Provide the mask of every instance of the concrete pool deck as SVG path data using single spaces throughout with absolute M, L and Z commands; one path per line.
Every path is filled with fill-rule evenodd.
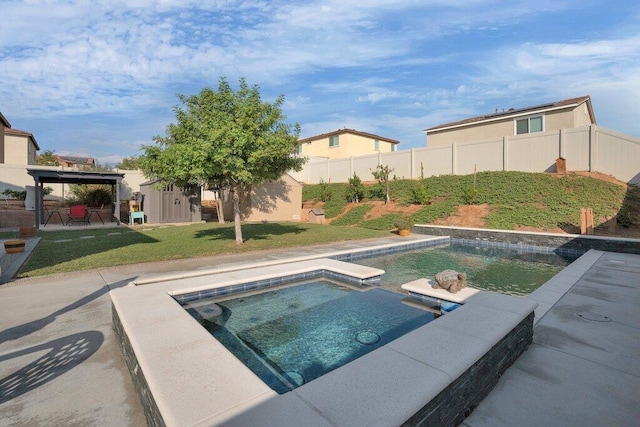
M 270 253 L 197 259 L 112 268 L 66 275 L 20 280 L 0 286 L 0 425 L 145 425 L 145 419 L 111 327 L 111 300 L 107 292 L 148 275 L 209 268 L 277 258 L 300 257 L 300 248 Z M 503 377 L 492 392 L 464 423 L 470 426 L 497 425 L 598 425 L 632 425 L 640 416 L 640 320 L 640 256 L 594 251 L 581 264 L 560 273 L 564 282 L 540 291 L 536 297 L 540 309 L 547 311 L 534 328 L 534 343 Z M 371 241 L 308 248 L 308 252 L 321 257 L 338 248 L 348 249 L 371 245 Z M 397 241 L 394 237 L 380 240 Z

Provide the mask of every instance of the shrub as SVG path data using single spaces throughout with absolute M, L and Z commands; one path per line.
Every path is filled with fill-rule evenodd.
M 330 200 L 332 196 L 332 190 L 329 183 L 327 183 L 323 180 L 321 178 L 319 183 L 320 191 L 320 199 L 322 202 L 326 202 Z
M 414 220 L 409 216 L 407 215 L 403 215 L 398 217 L 394 220 L 394 226 L 399 230 L 407 230 L 411 228 L 414 224 Z
M 430 199 L 428 191 L 428 186 L 426 182 L 422 178 L 416 187 L 411 190 L 411 202 L 414 204 L 418 204 L 425 205 L 429 203 Z
M 346 192 L 346 197 L 347 201 L 352 202 L 359 203 L 363 199 L 364 195 L 364 186 L 360 178 L 359 178 L 354 171 L 353 177 L 349 179 Z
M 105 185 L 72 185 L 70 190 L 73 196 L 68 201 L 69 204 L 79 204 L 97 207 L 103 205 L 111 205 L 112 199 L 110 187 Z
M 27 194 L 26 190 L 22 191 L 13 190 L 9 189 L 5 189 L 2 193 L 3 194 L 10 197 L 14 199 L 21 200 L 23 201 L 26 200 L 26 194 Z
M 462 195 L 464 203 L 470 205 L 475 203 L 478 195 L 478 190 L 471 185 L 468 185 L 463 191 L 463 195 Z

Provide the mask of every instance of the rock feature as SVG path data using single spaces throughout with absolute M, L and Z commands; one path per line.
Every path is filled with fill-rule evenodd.
M 436 284 L 432 287 L 435 289 L 442 289 L 446 290 L 451 293 L 456 293 L 462 289 L 466 287 L 466 273 L 460 273 L 453 270 L 445 270 L 435 275 L 435 280 Z

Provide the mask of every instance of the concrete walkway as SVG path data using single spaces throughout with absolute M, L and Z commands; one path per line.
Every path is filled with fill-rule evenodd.
M 533 344 L 505 373 L 493 390 L 464 422 L 468 427 L 499 426 L 638 426 L 640 416 L 640 255 L 600 252 L 594 264 L 568 290 L 537 323 L 534 329 Z
M 94 271 L 14 281 L 0 286 L 0 425 L 67 425 L 134 426 L 145 425 L 144 415 L 111 328 L 111 302 L 108 291 L 134 280 L 142 280 L 159 274 L 211 269 L 223 265 L 236 265 L 268 260 L 281 262 L 288 258 L 299 258 L 302 252 L 315 256 L 326 256 L 337 250 L 355 249 L 371 245 L 371 240 L 332 245 L 245 255 L 196 259 L 111 268 Z M 536 325 L 533 344 L 511 369 L 507 371 L 494 390 L 464 423 L 469 426 L 523 425 L 636 425 L 640 415 L 640 256 L 612 253 L 601 253 L 583 276 L 574 278 L 566 294 L 558 293 L 554 303 L 548 299 L 549 311 Z M 386 239 L 375 239 L 376 243 L 398 241 L 392 237 Z

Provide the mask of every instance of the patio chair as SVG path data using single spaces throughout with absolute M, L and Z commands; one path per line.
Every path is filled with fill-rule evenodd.
M 66 225 L 68 225 L 73 222 L 83 222 L 86 226 L 89 222 L 88 215 L 89 214 L 87 206 L 83 205 L 74 205 L 69 208 L 69 218 Z
M 104 223 L 104 222 L 100 214 L 100 211 L 104 208 L 104 204 L 103 204 L 98 208 L 90 208 L 88 213 L 87 222 L 90 223 L 91 216 L 95 214 L 96 215 L 97 215 L 103 225 Z
M 64 225 L 66 224 L 59 210 L 49 210 L 45 205 L 44 207 L 45 213 L 47 217 L 42 227 L 46 226 L 53 216 L 57 215 L 60 221 L 60 224 Z

